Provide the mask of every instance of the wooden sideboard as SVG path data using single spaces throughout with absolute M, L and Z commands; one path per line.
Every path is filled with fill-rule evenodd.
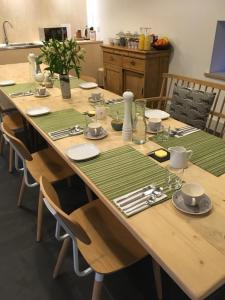
M 162 73 L 168 72 L 170 53 L 169 49 L 160 51 L 155 50 L 145 51 L 131 49 L 123 47 L 115 46 L 102 45 L 103 53 L 105 88 L 117 94 L 122 95 L 123 91 L 130 90 L 134 93 L 136 99 L 137 98 L 159 96 L 162 82 Z

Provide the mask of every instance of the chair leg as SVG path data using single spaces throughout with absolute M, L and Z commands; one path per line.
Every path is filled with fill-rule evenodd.
M 43 195 L 40 189 L 39 194 L 38 204 L 37 221 L 37 231 L 36 240 L 38 243 L 41 239 L 42 231 L 43 220 L 44 208 Z
M 93 201 L 93 194 L 90 188 L 85 184 L 85 188 L 87 197 L 89 202 Z
M 71 177 L 67 177 L 66 181 L 67 179 L 67 185 L 70 189 L 72 186 L 72 181 Z
M 9 173 L 12 173 L 14 164 L 14 153 L 13 149 L 11 145 L 9 145 Z
M 54 279 L 58 276 L 61 266 L 63 262 L 71 240 L 70 237 L 67 237 L 63 242 L 63 244 L 59 253 L 55 267 L 53 273 L 53 277 Z
M 18 207 L 20 207 L 22 203 L 22 198 L 25 186 L 25 180 L 24 176 L 23 176 L 21 184 L 21 186 L 18 199 L 17 204 Z
M 101 296 L 103 282 L 104 276 L 103 274 L 95 273 L 95 277 L 93 289 L 92 296 L 92 300 L 100 300 Z
M 160 266 L 156 261 L 152 258 L 153 271 L 154 275 L 156 291 L 157 295 L 157 300 L 162 300 L 163 298 L 162 286 L 162 282 Z
M 5 142 L 4 139 L 2 132 L 0 132 L 0 155 L 3 153 L 4 143 Z

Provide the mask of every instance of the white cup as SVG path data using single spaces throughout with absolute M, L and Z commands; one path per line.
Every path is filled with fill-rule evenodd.
M 194 183 L 187 183 L 183 185 L 181 189 L 181 193 L 185 204 L 190 206 L 194 206 L 198 205 L 200 201 L 203 197 L 205 192 L 203 187 L 201 185 Z
M 96 122 L 91 122 L 93 123 L 89 123 L 88 126 L 88 131 L 91 135 L 95 137 L 100 135 L 102 131 L 102 127 L 100 123 Z
M 159 131 L 161 127 L 161 119 L 159 118 L 151 118 L 150 120 L 149 118 L 148 126 L 148 130 L 155 132 Z
M 43 96 L 46 94 L 46 87 L 39 87 L 35 90 L 37 90 L 38 95 Z

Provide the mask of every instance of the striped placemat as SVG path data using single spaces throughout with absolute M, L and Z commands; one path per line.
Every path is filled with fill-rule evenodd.
M 83 127 L 87 124 L 86 123 L 85 116 L 79 112 L 74 109 L 70 108 L 72 109 L 68 109 L 52 112 L 52 113 L 40 116 L 32 117 L 33 121 L 44 131 L 47 133 L 50 132 L 66 128 L 72 127 L 76 125 L 79 125 Z
M 36 87 L 37 87 L 37 83 L 33 82 L 28 82 L 30 83 L 19 83 L 14 85 L 1 87 L 1 90 L 7 95 L 11 94 L 12 93 L 17 93 L 17 92 L 19 93 L 26 92 L 31 90 L 33 93 Z
M 157 137 L 152 138 L 155 142 L 159 144 L 165 148 L 176 146 L 182 146 L 193 151 L 193 154 L 191 158 L 192 163 L 193 163 L 205 170 L 216 176 L 219 176 L 225 173 L 225 140 L 217 137 L 213 135 L 207 133 L 203 131 L 198 131 L 200 132 L 193 133 L 184 137 L 178 138 L 174 137 L 170 137 L 167 141 L 157 141 Z
M 103 194 L 111 201 L 116 198 L 131 192 L 148 185 L 153 184 L 164 188 L 164 192 L 168 196 L 160 202 L 171 198 L 172 192 L 166 186 L 166 180 L 168 176 L 168 171 L 160 166 L 150 158 L 142 154 L 130 146 L 124 146 L 101 153 L 98 157 L 91 160 L 79 162 L 76 163 L 80 168 L 94 183 Z
M 78 88 L 80 83 L 86 82 L 84 80 L 80 79 L 79 79 L 76 77 L 70 77 L 70 87 L 71 89 L 76 88 Z M 59 79 L 55 79 L 54 82 L 54 86 L 58 88 L 60 88 L 60 83 Z

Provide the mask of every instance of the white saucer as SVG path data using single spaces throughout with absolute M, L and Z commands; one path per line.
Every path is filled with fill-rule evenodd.
M 81 88 L 86 89 L 90 89 L 98 87 L 98 84 L 93 82 L 82 82 L 84 83 L 80 83 L 79 86 Z
M 7 86 L 14 85 L 17 83 L 15 81 L 11 80 L 2 80 L 4 81 L 0 81 L 0 86 Z
M 41 95 L 37 93 L 34 94 L 34 96 L 39 98 L 48 97 L 50 94 L 47 90 L 46 93 L 42 95 Z
M 44 106 L 39 106 L 41 107 L 38 107 L 27 109 L 26 113 L 30 116 L 38 116 L 42 115 L 47 114 L 51 111 L 50 110 L 49 108 Z
M 163 120 L 169 118 L 170 116 L 170 114 L 164 111 L 157 109 L 146 109 L 145 113 L 145 117 L 150 118 L 159 118 Z
M 205 194 L 203 198 L 201 200 L 199 204 L 200 205 L 194 206 L 186 205 L 184 202 L 182 195 L 180 190 L 179 190 L 175 192 L 174 193 L 172 197 L 172 202 L 175 207 L 179 210 L 185 213 L 193 215 L 200 215 L 208 213 L 212 208 L 212 202 L 209 197 Z
M 84 133 L 84 137 L 88 139 L 96 140 L 105 138 L 108 134 L 106 130 L 104 129 L 102 129 L 102 131 L 100 135 L 96 136 L 92 136 L 87 129 L 86 131 L 85 129 Z
M 89 143 L 86 143 L 82 144 L 78 144 L 73 146 L 66 149 L 65 152 L 68 156 L 70 158 L 73 160 L 80 161 L 89 159 L 94 157 L 100 154 L 100 150 L 98 149 L 96 145 Z

